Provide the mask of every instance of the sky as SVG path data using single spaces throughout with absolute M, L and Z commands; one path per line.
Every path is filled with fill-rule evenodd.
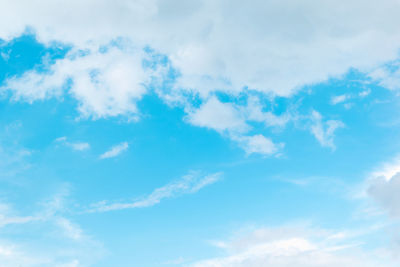
M 174 266 L 195 267 L 395 267 L 400 265 L 400 29 L 400 2 L 396 0 L 366 1 L 212 0 L 69 0 L 0 0 L 0 267 Z

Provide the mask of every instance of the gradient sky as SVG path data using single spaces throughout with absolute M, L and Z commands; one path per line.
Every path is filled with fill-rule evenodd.
M 365 1 L 302 0 L 298 1 L 174 0 L 87 0 L 83 1 L 17 0 L 12 1 L 0 0 L 0 267 L 31 266 L 50 267 L 107 266 L 268 267 L 395 267 L 400 265 L 400 6 L 399 0 Z

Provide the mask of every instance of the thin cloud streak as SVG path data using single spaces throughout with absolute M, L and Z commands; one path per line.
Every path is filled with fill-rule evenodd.
M 182 195 L 187 194 L 192 194 L 197 192 L 201 189 L 207 186 L 215 183 L 221 179 L 222 175 L 220 172 L 211 174 L 204 176 L 198 175 L 200 174 L 196 172 L 192 172 L 182 177 L 180 180 L 178 180 L 170 183 L 162 187 L 155 189 L 152 193 L 141 199 L 128 203 L 119 203 L 109 204 L 105 201 L 102 201 L 93 205 L 87 212 L 103 212 L 115 210 L 129 209 L 150 207 L 158 204 L 164 199 L 171 198 Z
M 100 159 L 104 159 L 111 158 L 115 157 L 119 155 L 128 149 L 129 145 L 127 142 L 123 142 L 119 144 L 114 146 L 109 150 L 100 155 Z

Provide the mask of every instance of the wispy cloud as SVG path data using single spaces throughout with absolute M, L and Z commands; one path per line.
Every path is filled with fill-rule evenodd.
M 64 144 L 65 145 L 72 148 L 74 150 L 78 151 L 82 151 L 90 149 L 90 144 L 86 142 L 71 142 L 67 141 L 67 137 L 63 136 L 58 138 L 57 139 L 56 137 L 55 142 Z
M 333 150 L 337 149 L 334 143 L 335 132 L 337 129 L 342 128 L 345 126 L 343 122 L 336 120 L 329 120 L 325 122 L 324 123 L 322 119 L 322 115 L 318 112 L 314 110 L 311 116 L 312 124 L 310 128 L 311 132 L 322 146 L 325 147 L 329 147 Z
M 277 154 L 283 147 L 282 143 L 278 144 L 274 143 L 271 139 L 261 134 L 248 136 L 247 134 L 252 128 L 248 122 L 252 121 L 264 123 L 268 127 L 284 127 L 290 119 L 287 114 L 278 116 L 270 112 L 263 111 L 263 107 L 257 97 L 249 97 L 247 105 L 242 106 L 232 102 L 222 102 L 215 95 L 202 104 L 199 108 L 190 110 L 186 120 L 193 125 L 212 129 L 229 138 L 236 143 L 249 155 L 254 153 L 264 155 L 270 155 Z
M 381 253 L 377 250 L 367 250 L 362 247 L 362 242 L 363 236 L 375 230 L 367 229 L 366 234 L 359 230 L 343 231 L 338 231 L 300 226 L 284 226 L 272 228 L 259 228 L 245 234 L 236 234 L 230 240 L 224 241 L 216 241 L 212 242 L 216 247 L 225 251 L 224 256 L 207 259 L 186 265 L 193 267 L 222 267 L 227 266 L 236 267 L 275 266 L 273 267 L 294 266 L 327 266 L 331 267 L 336 266 L 367 266 L 371 267 L 376 266 L 396 266 L 394 261 L 390 256 Z
M 70 186 L 67 184 L 62 184 L 60 190 L 46 200 L 39 202 L 40 209 L 33 211 L 32 215 L 28 216 L 19 216 L 18 211 L 13 209 L 12 205 L 6 204 L 0 204 L 0 227 L 4 227 L 11 224 L 13 225 L 12 231 L 7 231 L 8 228 L 1 229 L 4 234 L 0 240 L 0 262 L 2 267 L 25 266 L 91 266 L 100 256 L 104 251 L 102 245 L 84 233 L 80 226 L 76 223 L 70 220 L 67 216 L 69 209 L 67 206 Z M 21 234 L 25 238 L 21 242 Z M 26 235 L 32 239 L 25 239 Z
M 87 212 L 103 212 L 115 210 L 150 207 L 158 204 L 161 200 L 178 196 L 186 194 L 191 194 L 195 193 L 204 187 L 212 184 L 220 180 L 222 176 L 222 173 L 216 173 L 204 176 L 203 176 L 196 172 L 192 172 L 182 177 L 180 180 L 178 180 L 170 183 L 162 187 L 155 189 L 152 193 L 141 199 L 132 202 L 124 203 L 117 203 L 109 204 L 105 201 L 100 202 L 93 205 Z
M 35 216 L 20 216 L 13 214 L 15 213 L 13 209 L 12 209 L 10 205 L 2 203 L 0 203 L 0 228 L 6 226 L 6 225 L 17 224 L 24 224 L 39 220 L 39 217 Z
M 100 159 L 105 159 L 115 157 L 119 155 L 128 149 L 129 145 L 127 142 L 123 142 L 121 143 L 110 148 L 111 149 L 107 151 L 100 155 Z

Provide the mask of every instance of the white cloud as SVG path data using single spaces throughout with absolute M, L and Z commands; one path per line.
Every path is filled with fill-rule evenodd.
M 0 16 L 0 31 L 0 37 L 7 40 L 22 33 L 27 26 L 34 30 L 38 40 L 48 45 L 55 41 L 74 46 L 72 50 L 64 59 L 57 60 L 45 73 L 32 70 L 17 78 L 13 77 L 6 80 L 2 90 L 8 89 L 14 91 L 14 99 L 24 99 L 28 101 L 63 95 L 66 90 L 79 101 L 78 109 L 83 117 L 100 118 L 123 115 L 135 120 L 141 115 L 136 104 L 148 91 L 148 86 L 154 76 L 162 80 L 160 72 L 144 68 L 142 62 L 146 57 L 142 47 L 150 47 L 168 57 L 172 66 L 179 74 L 171 89 L 155 88 L 166 102 L 172 99 L 188 100 L 185 96 L 188 92 L 200 95 L 203 105 L 198 109 L 188 109 L 188 121 L 195 125 L 211 128 L 220 132 L 233 131 L 243 133 L 249 130 L 248 120 L 263 121 L 267 127 L 273 126 L 282 127 L 292 118 L 286 114 L 282 116 L 249 105 L 248 109 L 238 108 L 233 103 L 221 103 L 212 94 L 218 90 L 236 96 L 251 89 L 272 96 L 290 96 L 306 85 L 312 85 L 334 77 L 339 77 L 352 68 L 368 73 L 389 61 L 396 59 L 400 41 L 400 31 L 398 27 L 400 6 L 396 0 L 381 0 L 379 4 L 356 0 L 351 0 L 338 6 L 335 0 L 313 1 L 309 0 L 291 1 L 268 1 L 254 0 L 249 3 L 237 0 L 197 0 L 193 1 L 171 0 L 167 1 L 153 0 L 79 1 L 57 2 L 46 0 L 25 0 L 3 1 Z M 333 132 L 344 125 L 340 122 L 332 120 L 323 125 L 317 122 L 312 128 L 313 133 L 322 145 L 334 149 Z M 392 88 L 397 78 L 388 79 L 388 74 L 377 71 L 372 76 L 385 82 L 385 87 Z M 98 48 L 120 37 L 129 41 L 119 46 L 113 46 L 103 50 Z M 343 101 L 343 95 L 331 102 Z
M 67 141 L 67 137 L 63 136 L 55 139 L 55 142 L 61 143 L 72 148 L 74 150 L 78 151 L 82 151 L 90 149 L 90 144 L 86 142 L 71 142 Z
M 348 267 L 383 266 L 392 267 L 397 266 L 398 262 L 386 254 L 384 249 L 363 249 L 360 242 L 353 238 L 347 236 L 341 232 L 336 232 L 320 229 L 309 229 L 302 227 L 278 227 L 274 228 L 262 228 L 256 229 L 249 233 L 237 235 L 229 240 L 216 242 L 217 247 L 225 251 L 225 256 L 202 260 L 186 266 L 200 267 L 242 267 L 270 266 L 277 267 L 293 266 L 306 267 L 314 266 L 325 267 L 335 267 L 339 266 Z
M 167 56 L 179 75 L 171 90 L 163 91 L 164 88 L 156 88 L 165 101 L 184 98 L 187 92 L 198 94 L 204 103 L 198 110 L 189 110 L 188 120 L 195 125 L 211 128 L 220 132 L 231 131 L 247 132 L 249 126 L 247 120 L 264 121 L 266 126 L 283 126 L 291 119 L 288 115 L 280 116 L 250 106 L 246 109 L 238 108 L 233 104 L 218 102 L 212 95 L 217 89 L 236 96 L 249 88 L 269 95 L 290 96 L 306 85 L 311 85 L 342 75 L 352 68 L 368 73 L 398 56 L 397 52 L 400 47 L 400 31 L 398 27 L 400 6 L 396 0 L 381 0 L 379 4 L 356 0 L 351 0 L 338 6 L 335 0 L 313 1 L 309 0 L 291 1 L 268 1 L 254 0 L 249 3 L 237 0 L 197 0 L 193 1 L 171 0 L 167 1 L 153 0 L 99 0 L 57 2 L 46 0 L 24 0 L 8 1 L 2 0 L 0 14 L 0 38 L 9 39 L 19 35 L 29 26 L 36 34 L 38 40 L 48 45 L 55 41 L 70 45 L 74 48 L 64 59 L 59 59 L 49 67 L 49 72 L 28 71 L 20 77 L 7 79 L 2 90 L 8 89 L 14 91 L 14 99 L 24 99 L 28 101 L 63 95 L 66 90 L 79 101 L 78 109 L 83 117 L 100 118 L 123 115 L 136 120 L 140 114 L 136 104 L 148 91 L 148 85 L 155 76 L 162 79 L 157 71 L 144 68 L 142 62 L 146 57 L 142 47 L 150 47 Z M 322 145 L 334 148 L 332 137 L 335 129 L 343 125 L 337 121 L 327 121 L 327 129 L 317 123 L 312 131 Z M 391 82 L 387 74 L 377 71 L 374 77 L 386 81 L 385 87 L 392 88 L 397 81 Z M 113 46 L 103 50 L 99 48 L 121 37 L 128 42 L 118 46 Z M 343 95 L 332 102 L 343 101 Z M 212 109 L 221 113 L 211 113 Z
M 120 203 L 108 204 L 107 202 L 103 201 L 94 205 L 88 212 L 103 212 L 108 211 L 125 209 L 138 208 L 150 207 L 160 203 L 161 200 L 178 196 L 185 194 L 191 194 L 195 193 L 204 187 L 212 184 L 220 180 L 222 175 L 221 173 L 216 173 L 204 176 L 202 176 L 198 173 L 191 173 L 182 177 L 182 179 L 176 181 L 168 184 L 162 187 L 156 189 L 150 194 L 142 199 L 127 203 Z
M 214 96 L 209 99 L 198 108 L 190 112 L 187 118 L 190 123 L 194 125 L 202 127 L 206 127 L 217 131 L 221 133 L 225 131 L 242 133 L 247 131 L 250 127 L 246 124 L 245 117 L 230 103 L 223 103 Z
M 15 224 L 24 224 L 32 222 L 39 220 L 39 218 L 35 216 L 20 216 L 13 214 L 15 213 L 11 206 L 3 203 L 0 203 L 0 228 L 8 225 Z
M 66 136 L 61 136 L 63 137 L 59 137 L 55 139 L 55 142 L 64 142 L 68 139 L 67 138 Z
M 391 90 L 399 90 L 400 88 L 400 66 L 399 62 L 397 62 L 393 64 L 380 66 L 374 70 L 369 73 L 370 78 L 381 86 Z
M 347 94 L 342 94 L 344 95 L 340 95 L 332 97 L 331 100 L 332 105 L 334 105 L 344 102 L 350 98 L 351 96 Z
M 400 173 L 400 155 L 395 157 L 391 160 L 383 164 L 382 164 L 373 171 L 369 176 L 370 179 L 373 179 L 377 177 L 384 177 L 386 181 L 388 181 L 398 173 Z
M 264 155 L 270 155 L 275 154 L 281 150 L 285 144 L 281 144 L 283 143 L 277 144 L 273 143 L 270 139 L 260 134 L 257 135 L 251 136 L 246 136 L 236 137 L 232 138 L 237 141 L 241 147 L 245 150 L 246 154 L 251 155 L 249 154 L 256 153 Z
M 127 142 L 123 142 L 121 143 L 110 148 L 111 149 L 107 151 L 100 155 L 100 159 L 104 159 L 111 158 L 115 157 L 119 155 L 128 149 L 129 145 Z
M 11 2 L 3 0 L 0 15 L 0 37 L 6 39 L 21 33 L 27 25 L 37 32 L 39 40 L 46 42 L 55 40 L 84 47 L 94 43 L 102 43 L 119 36 L 128 37 L 142 45 L 146 44 L 168 55 L 182 74 L 179 85 L 201 91 L 209 91 L 219 88 L 232 91 L 240 91 L 244 85 L 265 92 L 271 92 L 281 95 L 288 95 L 301 86 L 322 81 L 332 76 L 341 75 L 351 67 L 363 70 L 397 57 L 400 32 L 396 27 L 399 21 L 398 15 L 400 8 L 397 0 L 383 0 L 378 3 L 366 3 L 361 0 L 351 0 L 338 6 L 336 1 L 328 0 L 321 2 L 302 0 L 295 3 L 289 0 L 268 2 L 256 0 L 250 2 L 219 0 L 199 0 L 190 2 L 177 0 L 165 1 L 154 0 L 80 1 L 74 0 L 66 2 L 16 0 Z
M 287 113 L 280 115 L 281 116 L 276 115 L 270 111 L 264 111 L 261 103 L 259 98 L 254 96 L 249 96 L 248 98 L 246 107 L 241 110 L 246 116 L 248 120 L 259 122 L 263 122 L 267 127 L 283 127 L 291 120 L 293 116 L 291 114 Z
M 136 101 L 140 100 L 142 96 L 146 91 L 145 84 L 150 78 L 151 74 L 144 71 L 142 64 L 145 55 L 140 50 L 136 50 L 130 47 L 115 47 L 113 46 L 105 51 L 99 51 L 98 47 L 84 53 L 74 50 L 68 54 L 65 58 L 57 60 L 53 65 L 49 66 L 50 70 L 46 72 L 40 72 L 33 70 L 26 72 L 20 77 L 14 77 L 7 79 L 1 90 L 7 89 L 13 91 L 15 100 L 22 99 L 31 102 L 39 99 L 43 99 L 54 96 L 62 96 L 63 90 L 68 88 L 68 84 L 70 84 L 69 93 L 77 99 L 79 103 L 78 108 L 83 117 L 88 117 L 99 118 L 112 116 L 127 115 L 136 118 L 138 111 L 136 105 Z
M 55 223 L 62 229 L 65 236 L 74 240 L 81 240 L 85 237 L 84 236 L 82 229 L 76 224 L 75 224 L 68 219 L 64 217 L 59 217 L 55 219 Z
M 228 137 L 239 144 L 245 151 L 248 154 L 256 153 L 266 155 L 271 155 L 277 153 L 283 146 L 283 144 L 275 144 L 268 138 L 261 134 L 257 134 L 252 136 L 247 136 L 246 133 L 252 128 L 248 125 L 248 121 L 264 122 L 266 126 L 275 126 L 282 127 L 289 121 L 289 117 L 285 115 L 280 117 L 275 115 L 271 112 L 264 112 L 258 99 L 254 97 L 250 97 L 246 106 L 239 106 L 231 102 L 223 103 L 217 97 L 213 96 L 204 103 L 197 109 L 192 108 L 186 118 L 189 123 L 198 126 L 212 129 Z
M 334 137 L 335 131 L 339 128 L 343 128 L 344 124 L 340 121 L 336 120 L 329 120 L 325 122 L 323 122 L 323 118 L 322 118 L 321 114 L 314 110 L 312 113 L 311 118 L 312 124 L 310 128 L 311 132 L 322 146 L 326 147 L 330 147 L 333 150 L 335 150 Z
M 9 224 L 14 224 L 11 232 L 6 228 L 2 229 L 3 234 L 0 240 L 0 258 L 1 266 L 8 267 L 21 266 L 34 267 L 71 266 L 90 266 L 99 259 L 100 255 L 104 253 L 102 245 L 95 241 L 90 237 L 85 234 L 78 224 L 74 223 L 68 218 L 65 215 L 67 208 L 66 203 L 69 192 L 69 186 L 63 185 L 58 193 L 41 203 L 39 210 L 33 211 L 33 215 L 16 217 L 15 212 L 10 205 L 0 205 L 0 212 L 1 216 L 0 220 L 1 226 L 4 227 Z M 25 238 L 30 235 L 30 240 Z

